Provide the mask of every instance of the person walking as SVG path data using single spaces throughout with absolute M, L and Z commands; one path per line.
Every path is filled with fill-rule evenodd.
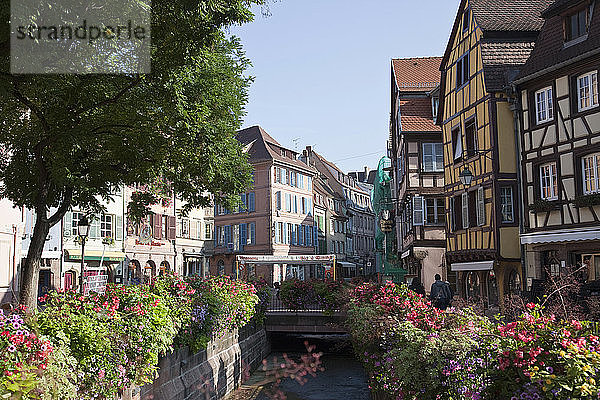
M 408 288 L 421 295 L 425 298 L 426 294 L 425 289 L 420 280 L 419 277 L 414 277 L 411 283 Z
M 452 297 L 452 293 L 449 284 L 445 282 L 441 281 L 441 277 L 439 274 L 435 274 L 435 281 L 432 285 L 430 295 L 430 299 L 433 305 L 437 308 L 444 310 L 451 304 Z

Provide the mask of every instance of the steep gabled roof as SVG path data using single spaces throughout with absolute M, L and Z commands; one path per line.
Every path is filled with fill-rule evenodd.
M 424 58 L 412 58 L 392 59 L 392 69 L 395 79 L 397 87 L 400 92 L 428 92 L 439 85 L 440 79 L 439 67 L 441 61 L 441 57 L 426 57 Z
M 522 32 L 529 31 L 537 31 L 541 30 L 544 21 L 540 14 L 555 0 L 470 0 L 469 4 L 474 15 L 477 24 L 485 31 L 518 31 Z
M 598 10 L 598 4 L 596 4 L 591 20 L 587 39 L 578 42 L 565 47 L 564 43 L 563 26 L 562 16 L 556 13 L 578 5 L 582 2 L 575 0 L 566 1 L 559 0 L 544 14 L 547 18 L 543 28 L 537 40 L 534 48 L 529 58 L 517 77 L 518 80 L 526 79 L 544 70 L 555 66 L 564 64 L 575 61 L 579 57 L 583 55 L 598 52 L 600 48 L 600 10 Z
M 553 4 L 548 7 L 541 15 L 546 19 L 547 19 L 556 15 L 569 8 L 577 6 L 587 1 L 588 0 L 556 0 Z
M 482 53 L 485 83 L 488 91 L 500 91 L 516 76 L 530 54 L 537 35 L 542 28 L 544 23 L 541 13 L 556 0 L 469 0 L 470 9 L 475 22 L 483 32 L 482 45 Z M 446 68 L 467 2 L 467 0 L 461 0 L 440 68 L 441 72 Z M 443 109 L 444 96 L 440 97 L 440 109 Z M 444 113 L 438 113 L 438 123 L 440 123 Z M 445 81 L 446 77 L 444 75 L 441 80 Z
M 252 126 L 238 131 L 235 138 L 241 143 L 246 146 L 246 150 L 249 155 L 250 162 L 269 161 L 278 161 L 302 169 L 315 172 L 310 166 L 295 158 L 285 157 L 274 149 L 282 149 L 296 157 L 297 152 L 284 147 L 259 126 Z

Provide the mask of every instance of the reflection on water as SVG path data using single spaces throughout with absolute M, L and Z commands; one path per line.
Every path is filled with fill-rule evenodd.
M 284 354 L 298 362 L 302 354 L 306 354 L 304 347 L 305 340 L 316 347 L 315 352 L 324 352 L 319 361 L 324 370 L 313 376 L 305 375 L 306 381 L 303 385 L 298 383 L 296 379 L 289 378 L 283 379 L 279 385 L 279 389 L 285 395 L 288 400 L 369 400 L 370 396 L 366 377 L 361 364 L 352 356 L 352 350 L 346 337 L 338 335 L 312 335 L 308 336 L 283 335 L 271 337 L 273 352 L 267 359 L 267 371 L 271 371 L 284 362 Z M 251 375 L 238 395 L 243 391 L 247 394 L 231 398 L 238 400 L 269 400 L 274 397 L 268 395 L 270 386 L 263 387 L 264 382 L 272 375 L 260 368 Z

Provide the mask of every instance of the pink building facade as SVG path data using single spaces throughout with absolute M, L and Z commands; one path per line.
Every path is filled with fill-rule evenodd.
M 313 181 L 316 171 L 298 159 L 297 153 L 282 146 L 261 128 L 256 125 L 238 132 L 237 139 L 245 146 L 254 169 L 254 185 L 241 195 L 241 205 L 237 210 L 229 210 L 217 205 L 215 209 L 215 249 L 210 264 L 210 272 L 214 275 L 244 276 L 249 278 L 262 277 L 273 283 L 292 277 L 307 279 L 316 276 L 316 266 L 302 266 L 281 264 L 248 266 L 246 271 L 235 264 L 235 254 L 286 255 L 314 254 L 318 243 L 314 217 L 313 192 Z

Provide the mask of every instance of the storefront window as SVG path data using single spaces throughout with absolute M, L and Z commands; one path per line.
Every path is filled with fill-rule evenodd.
M 583 264 L 588 272 L 589 280 L 592 281 L 600 279 L 600 254 L 594 254 L 590 255 L 583 255 Z
M 479 297 L 481 293 L 480 290 L 480 285 L 479 276 L 476 272 L 472 271 L 467 273 L 465 281 L 466 287 L 465 293 L 468 300 L 473 299 Z

